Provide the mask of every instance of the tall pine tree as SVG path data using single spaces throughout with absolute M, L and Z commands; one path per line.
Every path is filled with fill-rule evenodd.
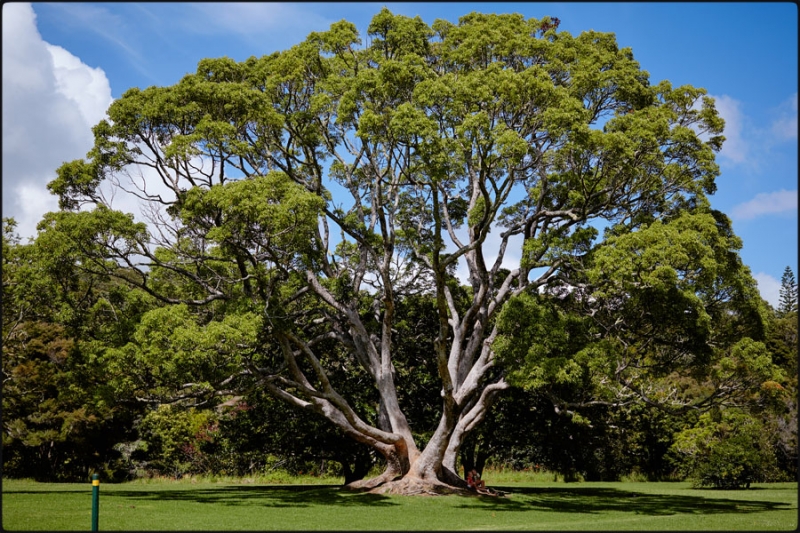
M 779 315 L 784 316 L 791 312 L 796 312 L 798 309 L 798 300 L 797 283 L 793 272 L 789 266 L 787 266 L 782 276 L 780 293 L 779 310 L 778 308 Z

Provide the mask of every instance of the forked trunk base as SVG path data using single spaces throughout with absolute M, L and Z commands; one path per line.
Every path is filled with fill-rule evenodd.
M 448 484 L 436 479 L 425 479 L 408 475 L 403 478 L 387 482 L 373 488 L 369 492 L 375 494 L 419 495 L 433 496 L 457 494 L 462 495 L 472 495 L 476 493 L 468 489 Z
M 420 495 L 436 496 L 441 495 L 478 495 L 475 491 L 470 489 L 464 480 L 456 478 L 453 483 L 447 483 L 436 478 L 424 478 L 408 474 L 402 477 L 389 477 L 386 472 L 382 475 L 366 480 L 362 480 L 345 485 L 347 489 L 364 491 L 375 494 Z

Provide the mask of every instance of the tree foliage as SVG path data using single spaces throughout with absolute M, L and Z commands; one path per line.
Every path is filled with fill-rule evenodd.
M 547 293 L 522 295 L 508 303 L 498 318 L 500 332 L 494 349 L 511 370 L 509 377 L 514 383 L 531 390 L 541 390 L 562 408 L 593 404 L 624 405 L 636 400 L 672 410 L 706 409 L 714 405 L 741 405 L 766 381 L 783 379 L 780 369 L 774 366 L 764 342 L 768 315 L 749 270 L 737 256 L 742 242 L 732 234 L 728 218 L 701 205 L 617 236 L 613 227 L 605 240 L 572 267 L 584 276 L 582 282 Z M 571 386 L 571 399 L 559 398 L 554 389 Z
M 720 412 L 703 414 L 697 425 L 678 434 L 673 449 L 677 456 L 681 468 L 694 479 L 697 486 L 712 486 L 725 489 L 748 487 L 753 482 L 775 481 L 779 479 L 774 453 L 768 441 L 768 435 L 757 419 L 735 410 L 728 410 Z
M 113 478 L 119 469 L 119 454 L 113 450 L 113 445 L 129 436 L 137 410 L 134 406 L 127 406 L 108 381 L 105 349 L 126 336 L 131 323 L 135 323 L 147 304 L 121 287 L 82 275 L 73 261 L 55 253 L 47 239 L 38 239 L 30 244 L 21 244 L 13 232 L 15 225 L 13 220 L 3 219 L 3 356 L 2 363 L 4 472 L 10 475 L 56 480 L 84 479 L 87 469 L 102 470 Z
M 798 300 L 797 283 L 794 274 L 788 265 L 785 269 L 781 279 L 780 299 L 779 306 L 779 312 L 783 315 L 794 312 L 796 313 L 798 309 Z

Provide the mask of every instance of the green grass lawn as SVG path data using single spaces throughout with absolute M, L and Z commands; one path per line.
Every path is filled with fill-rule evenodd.
M 449 496 L 431 497 L 383 496 L 349 492 L 336 485 L 267 485 L 240 483 L 177 482 L 100 484 L 99 530 L 522 530 L 796 530 L 798 523 L 798 483 L 757 484 L 745 491 L 695 490 L 687 483 L 602 483 L 526 482 L 500 481 L 495 484 L 488 478 L 490 485 L 512 493 L 506 498 Z M 4 530 L 89 530 L 91 525 L 91 484 L 54 484 L 17 480 L 2 480 L 2 526 Z

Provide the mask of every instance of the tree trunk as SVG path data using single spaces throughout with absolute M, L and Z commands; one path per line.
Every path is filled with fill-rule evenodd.
M 368 490 L 373 489 L 391 481 L 401 478 L 409 471 L 409 464 L 407 454 L 397 446 L 388 446 L 377 450 L 383 454 L 386 461 L 386 467 L 383 473 L 376 477 L 365 480 L 361 479 L 345 485 L 348 488 L 353 489 Z
M 393 447 L 391 452 L 384 454 L 387 464 L 386 470 L 380 475 L 374 478 L 347 484 L 347 488 L 365 490 L 378 494 L 425 495 L 456 494 L 473 494 L 466 483 L 454 470 L 454 468 L 442 464 L 455 426 L 453 414 L 442 416 L 438 428 L 424 450 L 409 461 L 408 451 Z

